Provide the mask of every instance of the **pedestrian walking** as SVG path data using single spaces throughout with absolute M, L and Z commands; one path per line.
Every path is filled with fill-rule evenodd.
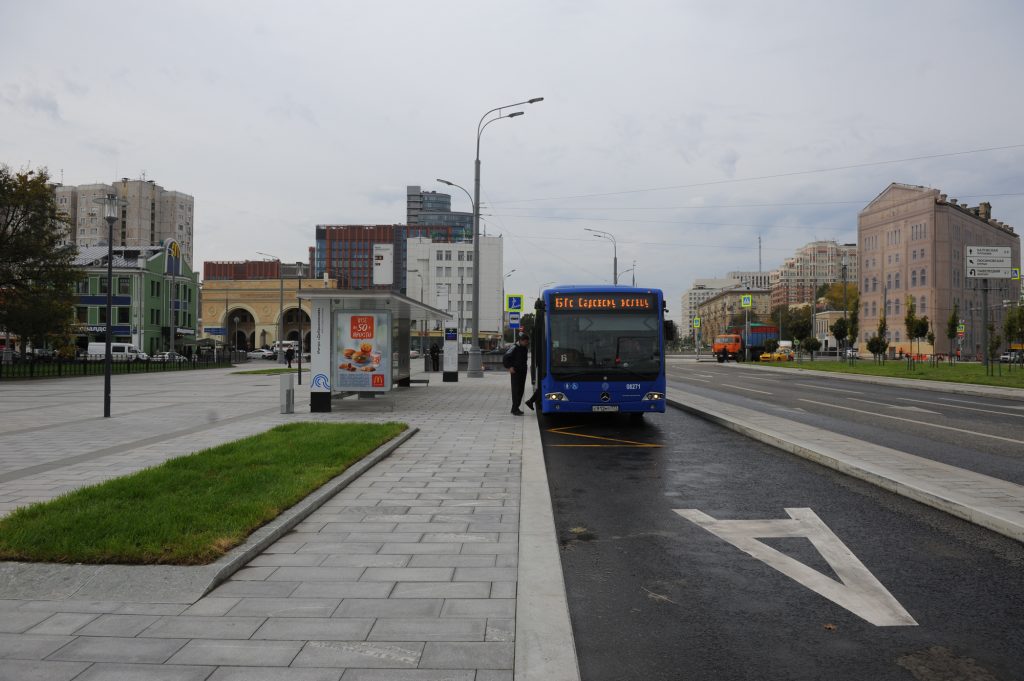
M 524 333 L 520 333 L 515 344 L 508 349 L 503 357 L 502 363 L 510 375 L 511 379 L 512 405 L 511 414 L 516 415 L 523 415 L 520 406 L 524 393 L 528 367 L 529 337 Z
M 295 356 L 295 352 L 293 348 L 289 347 L 285 353 L 285 357 L 287 364 L 287 368 L 292 368 L 292 362 Z
M 433 343 L 430 348 L 429 353 L 431 360 L 433 371 L 438 372 L 439 368 L 440 350 L 437 343 Z

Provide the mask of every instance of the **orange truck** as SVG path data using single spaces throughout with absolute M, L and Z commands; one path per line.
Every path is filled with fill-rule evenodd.
M 722 334 L 715 337 L 712 347 L 712 352 L 720 363 L 724 362 L 728 359 L 736 360 L 743 358 L 743 343 L 742 336 L 735 334 Z
M 736 327 L 728 327 L 723 334 L 716 336 L 712 346 L 712 352 L 720 363 L 729 360 L 743 361 L 745 357 L 744 338 L 744 330 Z M 764 351 L 766 343 L 769 339 L 779 340 L 779 331 L 777 327 L 762 323 L 750 323 L 749 342 L 750 360 L 756 361 Z

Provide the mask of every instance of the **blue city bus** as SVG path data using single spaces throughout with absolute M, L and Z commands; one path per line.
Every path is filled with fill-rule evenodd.
M 561 286 L 545 290 L 537 302 L 533 337 L 531 341 L 531 371 L 539 387 L 537 400 L 543 413 L 620 412 L 634 414 L 665 411 L 666 382 L 664 364 L 665 308 L 662 290 L 613 286 Z

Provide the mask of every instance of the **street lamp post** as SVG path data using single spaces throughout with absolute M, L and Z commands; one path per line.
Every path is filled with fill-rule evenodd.
M 596 237 L 609 239 L 613 244 L 613 285 L 618 285 L 617 258 L 617 244 L 614 235 L 608 232 L 587 228 L 583 228 L 587 231 L 594 233 Z
M 236 314 L 233 319 L 235 326 L 234 334 L 232 338 L 232 353 L 237 353 L 238 351 L 237 342 L 238 326 L 240 319 Z M 232 363 L 234 360 L 234 356 L 230 360 Z
M 544 97 L 537 97 L 495 108 L 486 112 L 479 121 L 476 138 L 476 153 L 474 171 L 473 222 L 474 238 L 473 291 L 472 312 L 472 332 L 467 377 L 483 377 L 479 340 L 480 256 L 480 227 L 479 223 L 480 211 L 480 141 L 483 130 L 490 124 L 498 120 L 520 116 L 526 112 L 520 111 L 503 114 L 503 109 L 543 101 Z M 498 115 L 488 120 L 489 116 L 497 111 Z
M 425 318 L 422 320 L 418 320 L 418 334 L 420 342 L 418 350 L 422 353 L 426 352 L 425 351 L 423 337 L 423 327 L 425 323 Z M 413 269 L 408 272 L 416 274 L 420 282 L 420 293 L 419 300 L 422 304 L 424 301 L 423 276 L 419 269 Z
M 118 208 L 127 205 L 126 201 L 120 199 L 112 192 L 103 197 L 94 199 L 93 202 L 102 205 L 104 210 L 104 218 L 108 226 L 107 275 L 106 316 L 105 343 L 104 380 L 104 418 L 110 418 L 112 357 L 111 349 L 112 335 L 112 291 L 113 287 L 112 274 L 112 268 L 113 226 L 118 217 Z
M 283 261 L 279 258 L 270 254 L 261 252 L 257 252 L 257 254 L 277 260 L 279 267 L 279 303 L 280 307 L 279 318 L 278 343 L 278 363 L 282 364 L 286 364 L 285 351 L 283 344 L 284 340 L 284 290 L 283 283 L 284 279 L 283 266 Z

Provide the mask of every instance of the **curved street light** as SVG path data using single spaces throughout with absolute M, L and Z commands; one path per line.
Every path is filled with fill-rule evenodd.
M 617 258 L 617 244 L 614 235 L 608 232 L 589 228 L 584 228 L 584 230 L 594 233 L 595 237 L 609 239 L 613 244 L 613 285 L 618 285 Z
M 472 324 L 471 346 L 469 355 L 467 377 L 483 378 L 481 355 L 479 345 L 479 320 L 480 274 L 479 258 L 480 254 L 479 205 L 480 187 L 480 141 L 483 130 L 492 123 L 498 120 L 524 115 L 521 110 L 505 114 L 501 111 L 512 107 L 541 102 L 544 97 L 537 97 L 506 105 L 489 110 L 480 118 L 477 131 L 474 182 L 473 215 L 474 245 Z M 499 114 L 491 119 L 487 118 L 494 113 Z

